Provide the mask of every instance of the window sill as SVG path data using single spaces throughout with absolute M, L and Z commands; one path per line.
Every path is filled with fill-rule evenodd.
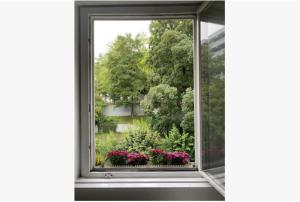
M 168 178 L 170 179 L 162 178 L 128 178 L 118 179 L 84 178 L 80 178 L 75 181 L 75 188 L 173 188 L 178 187 L 176 188 L 203 187 L 211 187 L 211 186 L 205 178 L 199 177 L 201 178 Z

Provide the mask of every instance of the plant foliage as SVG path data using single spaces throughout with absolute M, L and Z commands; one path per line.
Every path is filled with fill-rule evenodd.
M 158 133 L 154 131 L 152 131 L 146 121 L 135 121 L 134 123 L 134 127 L 131 128 L 126 135 L 124 140 L 121 144 L 121 148 L 131 152 L 149 153 L 150 149 L 155 148 L 156 148 L 160 145 L 160 141 L 161 139 Z
M 178 114 L 179 109 L 177 104 L 178 98 L 177 91 L 176 87 L 172 87 L 166 84 L 161 84 L 155 87 L 151 87 L 148 94 L 141 103 L 142 106 L 146 114 L 151 117 L 151 125 L 153 129 L 157 131 L 161 134 L 164 135 L 168 134 L 174 123 L 178 125 L 180 121 L 180 114 Z
M 188 153 L 190 155 L 191 159 L 194 159 L 194 137 L 185 132 L 181 133 L 175 125 L 174 124 L 169 134 L 163 139 L 163 143 L 162 147 L 167 151 L 184 151 Z

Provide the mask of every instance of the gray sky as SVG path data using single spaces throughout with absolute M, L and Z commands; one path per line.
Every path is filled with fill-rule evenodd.
M 100 53 L 103 54 L 108 50 L 109 44 L 113 42 L 115 38 L 119 35 L 123 35 L 127 33 L 131 33 L 134 37 L 135 36 L 139 33 L 143 33 L 149 36 L 150 34 L 148 29 L 151 21 L 149 20 L 133 20 L 129 21 L 111 20 L 98 20 L 94 22 L 94 54 L 95 58 L 99 56 Z M 210 23 L 206 28 L 206 30 L 202 29 L 201 28 L 201 33 L 204 37 L 211 34 L 223 27 L 223 26 L 215 24 Z
M 100 53 L 104 53 L 108 50 L 109 44 L 113 42 L 115 38 L 119 35 L 123 35 L 126 33 L 130 33 L 134 36 L 135 36 L 139 33 L 145 33 L 148 37 L 149 35 L 149 31 L 148 29 L 151 21 L 140 20 L 128 21 L 114 21 L 112 20 L 108 21 L 103 20 L 95 21 L 94 26 L 94 56 L 97 57 Z

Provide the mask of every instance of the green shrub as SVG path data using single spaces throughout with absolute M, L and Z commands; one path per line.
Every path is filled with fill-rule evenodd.
M 177 127 L 174 124 L 171 130 L 167 136 L 163 139 L 162 144 L 163 149 L 164 149 L 167 151 L 173 151 L 171 152 L 178 151 L 183 151 L 188 153 L 192 161 L 193 159 L 194 161 L 194 137 L 185 132 L 184 132 L 181 134 Z
M 190 112 L 186 112 L 188 113 L 184 114 L 182 121 L 180 125 L 182 127 L 183 131 L 193 136 L 194 136 L 194 111 Z
M 193 88 L 187 88 L 185 92 L 184 94 L 183 92 L 182 99 L 182 111 L 185 113 L 189 112 L 194 111 L 194 90 L 191 89 Z
M 110 118 L 106 118 L 105 122 L 102 123 L 102 127 L 100 126 L 103 132 L 116 131 L 117 124 Z
M 117 126 L 113 119 L 104 115 L 103 114 L 103 110 L 106 105 L 100 96 L 96 96 L 95 101 L 95 124 L 98 126 L 99 130 L 99 131 L 104 132 L 115 131 Z
M 116 124 L 112 118 L 104 116 L 105 115 L 100 115 L 97 120 L 96 123 L 99 129 L 99 131 L 106 133 L 106 132 L 113 131 L 113 132 L 116 131 L 117 124 Z
M 156 132 L 151 130 L 148 123 L 145 121 L 139 121 L 139 120 L 133 122 L 133 126 L 127 133 L 124 140 L 121 145 L 120 149 L 123 149 L 128 151 L 129 152 L 136 152 L 148 154 L 151 148 L 157 148 L 160 144 L 160 139 L 161 141 L 160 135 Z

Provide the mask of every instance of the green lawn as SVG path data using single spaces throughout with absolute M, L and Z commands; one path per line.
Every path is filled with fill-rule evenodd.
M 96 133 L 95 138 L 96 143 L 97 141 L 102 142 L 109 142 L 113 140 L 121 141 L 124 137 L 124 133 L 109 132 L 107 133 Z

